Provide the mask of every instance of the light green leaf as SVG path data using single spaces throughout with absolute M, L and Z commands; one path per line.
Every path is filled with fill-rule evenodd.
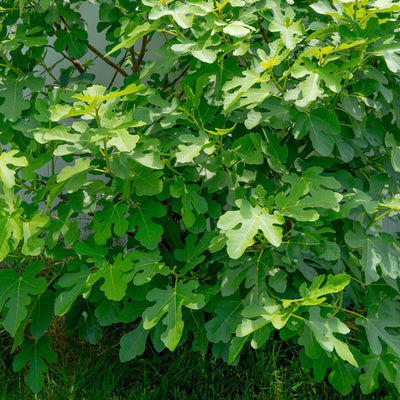
M 247 200 L 238 200 L 236 203 L 240 210 L 236 211 L 229 211 L 222 215 L 218 222 L 218 228 L 222 229 L 228 238 L 227 243 L 227 250 L 230 257 L 236 259 L 240 257 L 245 251 L 250 246 L 254 243 L 254 237 L 260 229 L 268 241 L 277 248 L 281 244 L 282 236 L 282 228 L 275 225 L 283 224 L 284 220 L 281 215 L 272 215 L 258 206 L 252 207 Z M 241 225 L 239 229 L 233 230 L 239 224 Z
M 149 19 L 159 20 L 166 15 L 170 15 L 173 19 L 181 28 L 186 29 L 191 28 L 195 17 L 204 16 L 213 11 L 214 7 L 212 3 L 208 2 L 179 2 L 175 3 L 173 7 L 169 7 L 168 4 L 164 4 L 156 3 L 158 4 L 151 3 L 152 8 L 149 15 Z
M 301 41 L 304 36 L 305 31 L 303 26 L 301 24 L 301 20 L 294 21 L 295 13 L 291 7 L 287 7 L 283 6 L 280 0 L 272 0 L 268 3 L 272 9 L 273 13 L 273 18 L 270 18 L 271 22 L 269 26 L 269 30 L 273 32 L 279 32 L 282 39 L 285 45 L 289 49 L 294 49 L 299 41 Z
M 18 213 L 14 213 L 11 215 L 4 215 L 0 214 L 0 225 L 2 228 L 0 231 L 0 262 L 9 254 L 10 248 L 15 248 L 19 243 L 23 236 L 22 228 L 23 224 Z
M 142 139 L 140 144 L 136 146 L 135 150 L 130 157 L 137 162 L 142 165 L 152 169 L 164 169 L 164 163 L 162 159 L 161 160 L 161 155 L 159 150 L 160 144 L 159 140 L 155 139 L 145 139 L 142 144 Z
M 397 73 L 400 71 L 400 48 L 396 48 L 398 49 L 390 49 L 385 53 L 384 58 L 386 62 L 387 66 L 392 72 Z
M 101 96 L 100 100 L 104 101 L 107 100 L 125 96 L 139 92 L 144 90 L 148 87 L 142 84 L 137 85 L 134 83 L 127 85 L 126 87 L 119 90 L 113 91 L 105 95 Z
M 125 39 L 106 54 L 106 57 L 119 50 L 125 47 L 129 48 L 133 46 L 138 39 L 144 36 L 157 29 L 160 24 L 160 20 L 156 20 L 151 25 L 149 22 L 145 22 L 138 25 L 128 34 L 126 39 Z
M 70 218 L 75 211 L 74 211 L 70 205 L 65 203 L 61 203 L 58 207 L 57 213 L 59 217 L 52 219 L 48 229 L 49 229 L 49 233 L 47 235 L 45 243 L 49 248 L 54 248 L 57 244 L 60 239 L 60 234 L 62 234 L 64 239 L 64 243 L 67 247 L 73 244 L 80 238 L 81 234 L 77 221 Z
M 304 320 L 304 322 L 311 330 L 320 346 L 326 351 L 331 352 L 335 349 L 338 355 L 344 360 L 355 366 L 359 366 L 350 350 L 349 346 L 344 342 L 335 337 L 333 333 L 348 334 L 351 330 L 337 318 L 329 315 L 325 318 L 320 316 L 320 309 L 317 305 L 310 308 L 310 320 Z
M 281 306 L 276 304 L 275 300 L 266 297 L 263 301 L 263 306 L 251 304 L 243 310 L 242 314 L 245 318 L 237 328 L 236 336 L 247 335 L 261 331 L 262 331 L 270 322 L 275 329 L 282 329 L 288 322 L 291 317 L 299 307 L 298 304 L 294 303 L 290 306 L 286 308 L 282 308 Z
M 314 278 L 312 284 L 308 289 L 306 282 L 302 283 L 299 289 L 299 293 L 301 297 L 301 299 L 282 300 L 283 307 L 287 307 L 294 302 L 298 302 L 300 306 L 301 305 L 317 305 L 322 303 L 326 300 L 325 296 L 331 294 L 340 292 L 350 283 L 351 279 L 349 275 L 345 274 L 340 274 L 336 275 L 328 275 L 325 285 L 321 287 L 321 286 L 325 279 L 325 275 L 319 275 Z
M 139 139 L 138 135 L 130 135 L 127 129 L 115 129 L 109 131 L 111 139 L 108 142 L 109 145 L 114 146 L 121 152 L 131 152 L 135 147 Z
M 106 87 L 102 85 L 93 85 L 89 87 L 81 93 L 76 94 L 72 97 L 91 105 L 98 105 L 102 102 L 135 93 L 142 90 L 146 89 L 146 86 L 142 84 L 138 85 L 133 83 L 122 89 L 110 92 L 106 95 Z
M 57 177 L 57 183 L 66 181 L 65 188 L 66 192 L 72 192 L 76 190 L 82 186 L 86 181 L 87 175 L 90 170 L 94 169 L 94 167 L 90 165 L 90 159 L 83 157 L 84 158 L 79 158 L 75 161 L 75 165 L 71 166 L 67 166 L 63 168 L 60 172 Z
M 327 187 L 338 188 L 338 183 L 335 179 L 324 177 L 320 175 L 322 169 L 318 167 L 314 167 L 305 171 L 302 177 L 297 176 L 296 174 L 284 175 L 282 181 L 290 183 L 291 187 L 287 195 L 282 192 L 278 193 L 275 198 L 276 205 L 282 215 L 295 218 L 300 221 L 314 221 L 319 219 L 319 214 L 316 209 L 321 208 L 339 210 L 339 203 L 343 196 L 331 190 L 322 189 L 319 185 L 327 185 Z
M 260 74 L 251 70 L 247 70 L 249 71 L 244 71 L 241 77 L 237 76 L 232 79 L 225 84 L 222 89 L 225 93 L 224 104 L 224 111 L 228 112 L 232 111 L 235 104 L 255 83 L 259 81 L 260 77 Z M 232 92 L 230 91 L 236 89 Z
M 302 98 L 295 101 L 296 105 L 300 107 L 305 107 L 314 101 L 324 93 L 322 86 L 322 81 L 333 92 L 338 93 L 342 90 L 341 79 L 341 75 L 337 74 L 335 75 L 332 73 L 337 72 L 335 65 L 328 65 L 324 67 L 317 65 L 306 58 L 303 59 L 303 65 L 297 64 L 293 67 L 292 76 L 298 79 L 308 76 L 300 82 L 297 88 L 301 90 Z
M 242 315 L 245 317 L 237 327 L 236 330 L 236 335 L 239 337 L 244 337 L 254 333 L 258 331 L 266 326 L 271 323 L 274 318 L 276 318 L 281 310 L 281 306 L 276 303 L 273 299 L 267 298 L 265 301 L 263 306 L 252 304 L 248 306 L 243 310 Z
M 150 282 L 154 276 L 158 274 L 166 276 L 171 273 L 170 268 L 161 262 L 162 258 L 158 249 L 154 251 L 148 252 L 143 252 L 138 250 L 128 253 L 127 257 L 133 264 L 134 281 L 135 286 L 140 286 L 146 284 Z
M 182 308 L 183 306 L 196 310 L 204 307 L 204 295 L 194 293 L 199 285 L 197 281 L 190 281 L 186 283 L 179 282 L 175 288 L 169 286 L 165 289 L 154 288 L 147 294 L 147 300 L 155 303 L 154 305 L 146 309 L 143 315 L 143 325 L 144 329 L 150 329 L 156 325 L 161 319 L 166 328 L 161 335 L 161 339 L 167 348 L 173 351 L 178 344 L 183 333 L 184 323 L 182 319 Z
M 87 173 L 90 168 L 90 159 L 88 158 L 78 158 L 75 162 L 75 166 L 68 166 L 64 167 L 58 175 L 57 178 L 57 183 L 63 182 L 69 179 L 75 175 L 83 173 L 87 174 Z
M 28 162 L 25 156 L 21 156 L 17 157 L 15 155 L 19 153 L 18 150 L 11 150 L 7 152 L 0 152 L 0 179 L 8 189 L 15 185 L 15 170 L 8 168 L 8 165 L 11 165 L 19 167 L 23 167 L 28 166 Z
M 310 7 L 316 12 L 323 15 L 328 15 L 337 18 L 341 18 L 341 15 L 335 9 L 331 7 L 331 3 L 327 0 L 320 0 L 315 3 L 313 3 Z
M 233 127 L 229 128 L 215 128 L 215 131 L 213 131 L 205 129 L 206 132 L 217 136 L 223 136 L 231 132 L 235 129 L 236 125 L 236 123 Z
M 57 105 L 52 105 L 49 109 L 51 116 L 51 120 L 54 121 L 58 121 L 69 116 L 71 111 L 73 114 L 73 107 L 69 105 L 65 104 L 55 104 Z
M 217 57 L 218 50 L 214 49 L 207 48 L 203 48 L 199 50 L 193 50 L 191 51 L 192 55 L 201 61 L 202 61 L 209 64 L 214 63 Z
M 231 36 L 241 38 L 245 37 L 245 36 L 251 32 L 254 28 L 248 25 L 247 25 L 240 21 L 233 21 L 223 28 L 223 32 Z
M 132 261 L 128 258 L 122 259 L 122 254 L 118 254 L 114 261 L 111 263 L 104 259 L 95 263 L 97 270 L 88 277 L 86 284 L 90 287 L 94 285 L 94 283 L 103 278 L 104 282 L 99 288 L 104 292 L 106 297 L 110 300 L 119 301 L 124 297 L 128 283 L 132 280 L 134 273 Z
M 209 141 L 208 136 L 202 131 L 200 131 L 198 137 L 190 134 L 186 134 L 180 135 L 179 140 L 186 144 L 179 144 L 178 147 L 179 151 L 176 154 L 176 159 L 178 163 L 188 163 L 198 156 L 199 156 L 201 151 Z
M 52 128 L 39 128 L 33 131 L 34 139 L 39 143 L 43 144 L 48 143 L 54 141 L 62 141 L 72 143 L 76 143 L 81 139 L 79 134 L 70 133 L 72 127 L 64 125 L 60 125 Z

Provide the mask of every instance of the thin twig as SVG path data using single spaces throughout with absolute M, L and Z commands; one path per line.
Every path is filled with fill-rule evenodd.
M 129 51 L 131 55 L 132 65 L 132 69 L 133 73 L 136 73 L 138 69 L 138 66 L 134 50 L 134 46 L 133 46 L 129 48 Z
M 170 87 L 176 83 L 189 69 L 191 67 L 188 65 L 181 73 L 180 75 L 167 85 L 163 87 L 166 89 Z
M 127 75 L 129 74 L 125 71 L 119 66 L 110 60 L 106 57 L 98 50 L 88 43 L 87 42 L 87 47 L 100 58 L 109 65 L 116 70 L 122 75 L 125 77 L 129 76 Z
M 109 85 L 108 84 L 107 90 L 110 90 L 113 84 L 115 79 L 119 72 L 120 71 L 116 70 Z M 119 66 L 121 66 L 126 59 L 128 52 L 128 50 L 127 50 L 124 56 L 119 63 Z
M 258 20 L 258 26 L 260 30 L 263 37 L 263 39 L 265 43 L 269 43 L 269 41 L 264 30 L 262 26 L 261 21 Z
M 87 47 L 95 54 L 105 62 L 120 73 L 125 77 L 127 77 L 128 73 L 121 68 L 116 64 L 103 55 L 103 54 L 89 43 L 86 43 Z M 72 31 L 71 30 L 67 24 L 65 18 L 61 16 L 60 15 L 60 19 L 65 27 L 68 31 Z M 55 24 L 56 27 L 60 25 L 56 24 Z
M 142 61 L 145 54 L 147 44 L 150 42 L 150 39 L 148 39 L 148 35 L 144 35 L 142 40 L 142 44 L 140 54 L 139 53 L 137 64 L 138 62 L 138 72 L 140 75 L 140 66 Z

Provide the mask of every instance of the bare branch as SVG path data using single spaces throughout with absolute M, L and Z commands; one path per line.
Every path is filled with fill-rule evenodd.
M 116 70 L 122 75 L 125 77 L 129 76 L 127 75 L 129 74 L 125 71 L 119 66 L 110 60 L 106 57 L 99 51 L 98 50 L 88 43 L 87 42 L 87 47 L 100 58 L 109 65 Z

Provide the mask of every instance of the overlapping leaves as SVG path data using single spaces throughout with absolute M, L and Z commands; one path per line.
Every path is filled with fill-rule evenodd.
M 193 347 L 205 352 L 211 342 L 214 354 L 236 364 L 244 348 L 260 349 L 278 329 L 282 340 L 292 340 L 303 348 L 300 354 L 304 365 L 312 367 L 317 381 L 327 379 L 344 396 L 359 382 L 364 394 L 376 389 L 379 375 L 398 386 L 400 360 L 398 294 L 400 244 L 398 239 L 400 148 L 399 22 L 400 8 L 395 1 L 317 1 L 312 4 L 282 0 L 166 2 L 151 0 L 134 3 L 99 0 L 99 33 L 103 32 L 107 55 L 92 46 L 78 3 L 69 8 L 57 1 L 21 2 L 18 10 L 10 0 L 1 10 L 0 58 L 0 323 L 22 350 L 14 359 L 15 371 L 30 363 L 26 381 L 34 392 L 40 391 L 47 368 L 44 360 L 56 361 L 45 334 L 53 312 L 75 322 L 80 337 L 96 344 L 102 335 L 102 326 L 130 322 L 134 328 L 121 338 L 120 360 L 127 361 L 143 353 L 150 339 L 156 350 L 172 349 L 194 336 Z M 89 51 L 116 74 L 100 86 L 91 58 L 82 58 Z M 60 57 L 48 66 L 49 55 Z M 159 45 L 156 61 L 151 53 Z

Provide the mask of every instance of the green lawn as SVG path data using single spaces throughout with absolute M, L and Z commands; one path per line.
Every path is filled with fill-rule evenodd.
M 298 348 L 294 345 L 271 340 L 266 350 L 256 352 L 250 349 L 242 357 L 237 367 L 229 366 L 209 355 L 205 356 L 192 352 L 186 344 L 173 353 L 167 352 L 158 353 L 150 347 L 141 358 L 124 364 L 120 363 L 118 357 L 118 341 L 122 333 L 120 329 L 109 329 L 100 343 L 95 346 L 83 342 L 76 335 L 68 336 L 65 332 L 60 319 L 57 327 L 53 326 L 49 333 L 53 338 L 53 347 L 58 356 L 58 364 L 50 366 L 43 390 L 36 398 L 58 400 L 80 400 L 172 399 L 269 399 L 273 400 L 288 399 L 315 400 L 358 399 L 394 400 L 398 398 L 394 388 L 383 385 L 380 391 L 368 396 L 362 396 L 357 388 L 350 396 L 343 397 L 334 391 L 328 383 L 315 384 L 312 373 L 302 368 L 297 354 Z M 11 342 L 5 334 L 0 337 L 2 353 L 0 360 L 0 400 L 15 400 L 36 399 L 23 382 L 25 370 L 14 374 L 11 369 L 12 358 L 8 354 L 11 347 Z

